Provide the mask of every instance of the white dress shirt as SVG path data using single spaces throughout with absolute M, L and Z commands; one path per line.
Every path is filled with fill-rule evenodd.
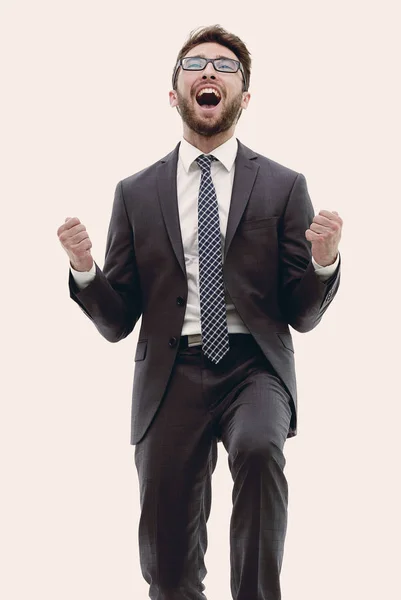
M 179 150 L 179 156 L 177 166 L 177 195 L 180 224 L 188 283 L 188 294 L 182 335 L 200 334 L 199 266 L 198 255 L 198 228 L 197 224 L 198 206 L 198 196 L 200 184 L 201 172 L 195 158 L 204 153 L 182 138 Z M 233 136 L 220 146 L 214 149 L 212 153 L 218 160 L 211 163 L 211 173 L 216 192 L 219 209 L 220 226 L 223 254 L 235 169 L 235 159 L 237 154 L 238 144 L 237 139 Z M 228 294 L 226 292 L 227 321 L 229 333 L 249 333 L 249 332 L 236 310 Z M 83 289 L 95 278 L 95 264 L 89 272 L 78 272 L 71 268 L 72 274 L 79 288 Z M 333 264 L 326 267 L 322 267 L 312 259 L 316 273 L 323 280 L 327 279 L 334 273 L 339 261 L 339 255 Z

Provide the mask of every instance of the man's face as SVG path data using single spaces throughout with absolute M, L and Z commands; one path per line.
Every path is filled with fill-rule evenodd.
M 240 110 L 247 107 L 250 97 L 249 92 L 243 92 L 243 77 L 241 72 L 227 73 L 216 71 L 212 63 L 208 63 L 204 71 L 190 71 L 179 68 L 176 82 L 176 90 L 170 92 L 170 104 L 179 108 L 180 114 L 185 124 L 193 131 L 201 135 L 209 137 L 228 130 L 236 123 Z M 185 56 L 212 58 L 225 57 L 238 60 L 237 56 L 227 48 L 215 43 L 205 43 L 192 48 Z

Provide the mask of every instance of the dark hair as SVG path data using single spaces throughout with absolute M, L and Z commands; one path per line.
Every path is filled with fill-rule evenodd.
M 182 58 L 194 47 L 200 44 L 210 42 L 216 43 L 226 47 L 234 53 L 242 65 L 245 72 L 244 91 L 248 90 L 250 81 L 251 67 L 251 60 L 250 53 L 242 40 L 237 36 L 227 31 L 219 25 L 213 25 L 211 26 L 203 27 L 193 30 L 190 34 L 187 40 L 179 52 L 177 58 L 173 73 L 173 89 L 176 89 L 176 66 L 178 61 Z

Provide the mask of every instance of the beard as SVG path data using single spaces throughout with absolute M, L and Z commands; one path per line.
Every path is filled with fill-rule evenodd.
M 226 131 L 231 128 L 234 123 L 236 123 L 241 113 L 242 92 L 235 96 L 229 105 L 224 108 L 217 120 L 211 119 L 203 119 L 197 116 L 195 109 L 191 106 L 190 102 L 183 97 L 177 89 L 178 108 L 180 115 L 185 124 L 192 130 L 198 134 L 206 137 L 210 137 Z

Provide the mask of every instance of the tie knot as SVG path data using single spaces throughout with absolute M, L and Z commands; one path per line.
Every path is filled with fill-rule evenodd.
M 211 164 L 212 162 L 217 160 L 213 155 L 209 155 L 201 154 L 196 160 L 203 174 L 204 173 L 210 173 L 211 168 Z

